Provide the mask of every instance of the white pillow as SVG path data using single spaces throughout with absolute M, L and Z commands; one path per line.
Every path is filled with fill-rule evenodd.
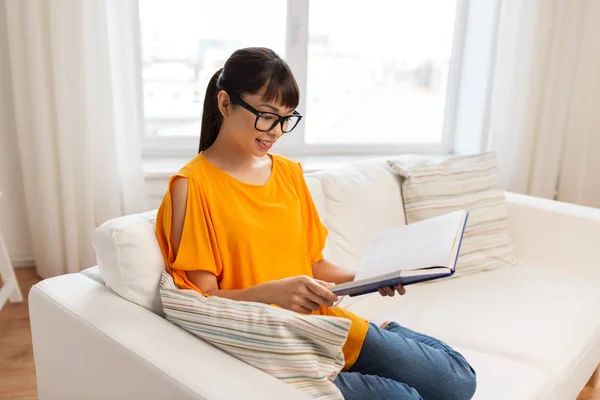
M 161 273 L 167 268 L 156 237 L 155 228 L 157 210 L 120 217 L 107 221 L 94 231 L 93 242 L 100 274 L 106 285 L 121 296 L 162 316 L 163 314 L 159 290 Z
M 305 177 L 305 181 L 311 195 L 313 202 L 318 213 L 322 223 L 327 227 L 326 220 L 326 210 L 324 194 L 322 188 L 320 180 L 315 176 L 311 174 L 307 174 Z M 329 238 L 327 238 L 325 247 L 322 253 L 324 258 L 330 259 L 331 255 L 329 249 L 328 242 L 329 244 Z
M 340 266 L 354 271 L 358 270 L 360 263 L 373 235 L 384 230 L 405 224 L 399 178 L 391 171 L 385 161 L 377 160 L 350 164 L 312 174 L 320 180 L 324 196 L 326 213 L 322 214 L 323 221 L 329 232 L 327 249 L 332 261 Z
M 316 176 L 310 175 L 305 175 L 305 181 L 310 193 L 318 213 L 322 219 L 325 215 L 325 201 L 323 192 L 320 180 Z

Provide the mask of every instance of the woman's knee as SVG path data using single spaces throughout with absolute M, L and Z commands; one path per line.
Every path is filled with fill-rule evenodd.
M 457 360 L 457 364 L 455 367 L 456 374 L 446 381 L 443 390 L 446 392 L 438 397 L 441 399 L 470 400 L 474 396 L 477 385 L 476 372 L 463 356 L 457 353 L 456 356 Z
M 362 400 L 366 399 L 379 400 L 399 399 L 414 400 L 424 400 L 416 389 L 404 383 L 387 378 L 374 375 L 363 374 L 356 372 L 341 372 L 333 382 L 338 388 L 346 400 Z
M 471 369 L 462 379 L 460 383 L 460 387 L 458 395 L 456 398 L 458 400 L 470 400 L 474 395 L 476 390 L 477 384 L 476 375 L 475 371 Z

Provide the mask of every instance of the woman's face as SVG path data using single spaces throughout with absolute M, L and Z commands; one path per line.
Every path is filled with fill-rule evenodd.
M 255 122 L 260 129 L 268 129 L 277 118 L 277 116 L 268 114 L 263 114 L 257 123 L 257 116 L 252 112 L 238 104 L 232 104 L 229 98 L 229 104 L 227 115 L 224 115 L 224 124 L 227 124 L 227 130 L 233 140 L 243 149 L 254 156 L 259 157 L 266 155 L 273 145 L 283 134 L 279 123 L 272 129 L 267 132 L 258 131 L 255 127 Z M 263 100 L 263 91 L 253 94 L 242 94 L 240 99 L 259 112 L 270 113 L 276 114 L 280 116 L 291 116 L 294 110 L 275 103 L 268 103 Z

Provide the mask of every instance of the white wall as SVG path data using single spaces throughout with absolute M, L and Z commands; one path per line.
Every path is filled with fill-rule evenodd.
M 4 3 L 0 1 L 0 191 L 4 193 L 0 200 L 0 229 L 10 255 L 15 266 L 25 266 L 33 264 L 33 251 L 29 228 L 26 218 L 26 214 L 23 187 L 21 180 L 21 169 L 19 163 L 15 124 L 13 116 L 12 91 L 9 69 L 8 51 L 6 36 L 6 24 Z

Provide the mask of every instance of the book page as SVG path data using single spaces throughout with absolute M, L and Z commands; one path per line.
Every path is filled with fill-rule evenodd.
M 464 211 L 458 211 L 416 223 L 379 233 L 373 237 L 370 245 L 362 261 L 361 266 L 356 275 L 355 280 L 366 279 L 400 270 L 409 270 L 439 266 L 449 267 L 448 263 L 451 257 L 453 247 L 464 215 Z

